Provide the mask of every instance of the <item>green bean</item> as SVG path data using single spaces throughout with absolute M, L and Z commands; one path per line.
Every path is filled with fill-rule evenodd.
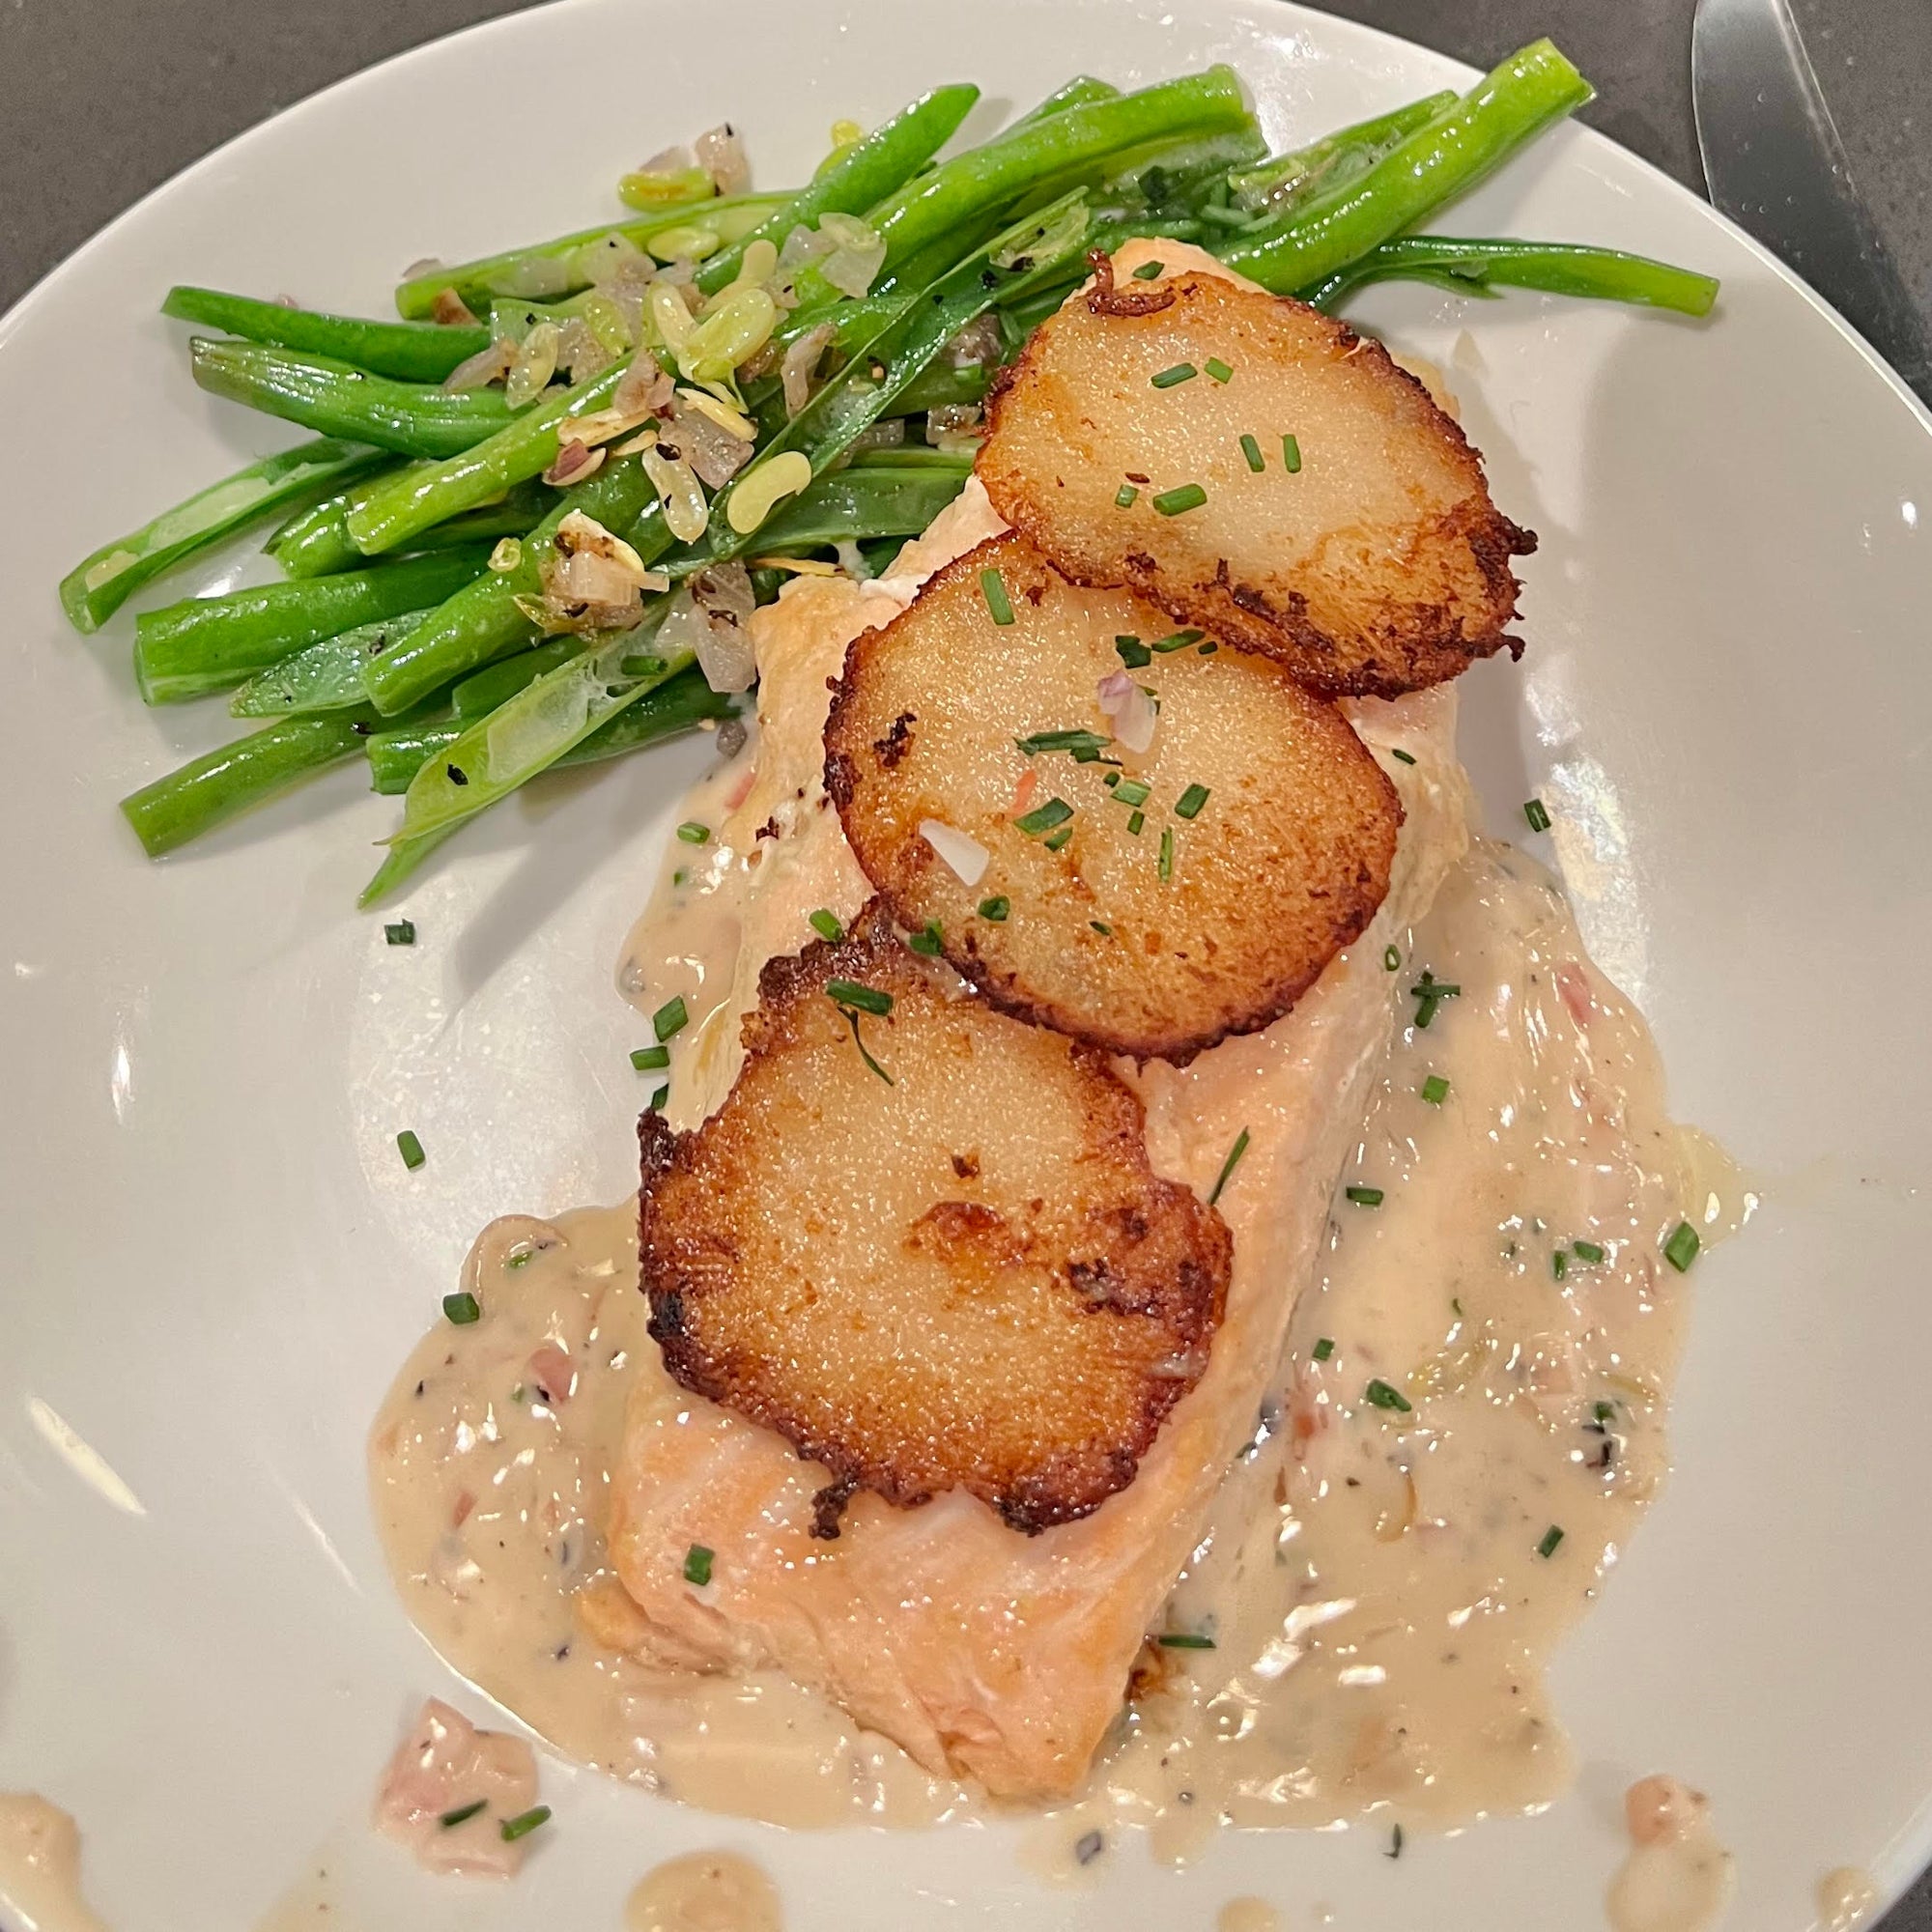
M 1492 294 L 1492 284 L 1663 308 L 1698 318 L 1709 313 L 1720 286 L 1715 278 L 1645 257 L 1583 244 L 1417 236 L 1389 241 L 1303 294 L 1301 299 L 1330 310 L 1360 286 L 1389 278 L 1420 278 L 1465 296 Z
M 367 663 L 430 616 L 432 607 L 351 628 L 302 648 L 253 677 L 236 692 L 230 703 L 231 715 L 242 718 L 308 715 L 368 706 L 363 671 Z
M 710 294 L 734 279 L 749 242 L 764 239 L 781 247 L 795 226 L 815 224 L 825 213 L 861 213 L 903 186 L 953 133 L 979 98 L 980 89 L 969 84 L 952 84 L 930 91 L 845 151 L 820 174 L 738 241 L 698 267 L 697 287 Z
M 491 332 L 485 324 L 453 326 L 420 322 L 380 322 L 313 311 L 192 286 L 180 285 L 171 290 L 162 306 L 162 314 L 261 344 L 322 355 L 375 374 L 406 382 L 441 383 L 462 361 L 489 347 Z
M 347 517 L 349 534 L 365 555 L 401 548 L 428 529 L 541 472 L 554 461 L 560 444 L 559 427 L 569 416 L 597 410 L 614 393 L 629 365 L 620 361 L 603 372 L 535 403 L 491 436 L 425 470 L 407 470 L 380 480 Z
M 929 368 L 907 391 L 901 399 L 901 407 L 908 415 L 945 407 L 958 407 L 977 404 L 982 400 L 990 384 L 993 369 L 983 364 L 970 363 L 958 367 L 937 364 Z
M 822 475 L 807 490 L 775 512 L 749 542 L 726 530 L 731 549 L 755 549 L 758 554 L 780 555 L 821 545 L 920 534 L 958 494 L 970 472 L 970 463 L 933 451 L 919 452 L 935 460 L 896 466 L 884 461 L 893 451 L 867 451 L 864 464 Z M 701 543 L 687 554 L 666 559 L 666 568 L 675 580 L 721 559 Z
M 121 808 L 151 858 L 156 858 L 287 788 L 311 773 L 354 754 L 364 744 L 355 718 L 337 716 L 287 719 L 192 760 L 122 800 Z
M 582 640 L 575 636 L 561 636 L 492 664 L 455 684 L 450 694 L 450 709 L 454 720 L 464 724 L 488 715 L 547 671 L 556 668 L 583 649 Z
M 653 500 L 656 491 L 636 457 L 611 460 L 594 476 L 570 490 L 525 540 L 522 560 L 513 571 L 486 573 L 460 590 L 404 642 L 370 665 L 365 677 L 373 702 L 386 715 L 397 715 L 442 687 L 534 639 L 538 629 L 518 606 L 518 597 L 532 598 L 541 594 L 539 562 L 545 548 L 567 514 L 575 508 L 609 528 L 623 529 Z
M 1264 161 L 1254 168 L 1230 174 L 1229 185 L 1235 201 L 1245 211 L 1277 214 L 1307 205 L 1309 201 L 1357 177 L 1387 151 L 1453 107 L 1459 99 L 1453 90 L 1444 90 L 1403 106 L 1342 128 L 1305 146 Z
M 399 315 L 417 321 L 431 316 L 438 295 L 452 289 L 474 310 L 482 310 L 494 297 L 551 300 L 588 286 L 592 279 L 582 252 L 615 235 L 637 248 L 648 250 L 652 237 L 693 223 L 714 230 L 724 244 L 749 232 L 790 197 L 771 194 L 719 197 L 708 193 L 665 206 L 639 219 L 594 227 L 546 242 L 451 267 L 436 266 L 401 283 L 394 293 Z
M 1542 39 L 1507 59 L 1452 108 L 1398 143 L 1362 175 L 1270 225 L 1241 237 L 1221 259 L 1264 286 L 1284 294 L 1318 284 L 1482 180 L 1526 141 L 1592 98 L 1592 88 L 1550 42 Z
M 731 696 L 712 692 L 700 672 L 694 667 L 672 678 L 608 722 L 554 762 L 557 769 L 606 760 L 692 729 L 703 721 L 726 718 L 737 710 Z M 401 795 L 427 759 L 449 751 L 463 731 L 459 720 L 401 727 L 373 735 L 365 743 L 375 792 L 384 795 Z M 494 668 L 483 676 L 524 668 L 523 657 Z M 542 669 L 554 668 L 548 665 L 529 668 L 529 682 Z M 542 651 L 524 654 L 538 659 Z
M 177 505 L 133 533 L 101 547 L 72 569 L 60 584 L 61 603 L 71 623 L 81 633 L 92 633 L 137 589 L 179 563 L 216 543 L 257 518 L 349 477 L 380 461 L 378 453 L 364 445 L 324 438 L 254 463 Z
M 190 599 L 138 617 L 133 666 L 143 697 L 150 704 L 178 701 L 233 687 L 310 644 L 350 628 L 441 602 L 483 568 L 488 551 L 476 546 L 468 550 L 437 553 L 357 572 L 241 589 L 216 597 Z
M 358 566 L 366 560 L 348 534 L 347 516 L 377 479 L 372 478 L 315 506 L 281 526 L 264 548 L 290 577 L 312 578 Z M 538 523 L 555 499 L 555 492 L 533 482 L 513 487 L 498 502 L 460 514 L 421 533 L 409 547 L 415 552 L 509 535 L 523 536 Z
M 325 434 L 348 437 L 408 456 L 451 457 L 527 418 L 513 415 L 499 390 L 486 387 L 453 394 L 435 384 L 401 384 L 325 357 L 245 342 L 198 337 L 189 344 L 193 380 L 207 391 Z
M 1120 90 L 1111 84 L 1092 76 L 1077 75 L 1048 96 L 1028 112 L 1011 123 L 1003 132 L 1009 134 L 1037 123 L 1068 108 L 1120 98 Z

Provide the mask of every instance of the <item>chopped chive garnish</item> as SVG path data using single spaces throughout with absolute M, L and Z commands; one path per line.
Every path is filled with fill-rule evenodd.
M 1142 668 L 1151 663 L 1151 651 L 1136 636 L 1121 635 L 1115 638 L 1115 647 L 1124 666 L 1130 668 Z
M 683 1579 L 696 1586 L 703 1587 L 711 1581 L 715 1552 L 709 1548 L 694 1543 L 688 1548 L 683 1566 Z
M 1402 1855 L 1405 1841 L 1403 1827 L 1398 1822 L 1392 1829 L 1390 1849 L 1383 1855 L 1388 1859 L 1399 1860 Z
M 1072 834 L 1072 826 L 1065 825 L 1058 830 L 1049 834 L 1043 841 L 1045 849 L 1056 852 L 1064 848 L 1070 840 Z
M 1252 434 L 1243 434 L 1238 440 L 1250 470 L 1259 474 L 1264 469 L 1265 460 L 1258 440 Z
M 467 1290 L 446 1295 L 442 1298 L 441 1306 L 446 1319 L 454 1325 L 469 1325 L 480 1320 L 481 1308 L 474 1295 Z
M 1459 1297 L 1451 1297 L 1451 1308 L 1459 1320 L 1463 1319 L 1463 1309 Z
M 1037 837 L 1063 825 L 1073 816 L 1073 808 L 1062 799 L 1056 797 L 1015 820 L 1016 829 L 1027 837 Z
M 1130 836 L 1139 836 L 1145 825 L 1145 812 L 1136 808 L 1130 814 L 1127 827 Z
M 1244 1126 L 1236 1138 L 1225 1159 L 1214 1186 L 1208 1200 L 1210 1207 L 1216 1205 L 1236 1167 L 1247 1150 L 1250 1139 L 1249 1130 Z
M 1068 728 L 1041 732 L 1014 741 L 1017 749 L 1025 755 L 1032 756 L 1045 753 L 1065 752 L 1078 755 L 1085 751 L 1096 754 L 1106 749 L 1113 741 L 1105 736 L 1084 728 Z
M 849 980 L 834 978 L 827 980 L 824 991 L 835 1004 L 852 1007 L 874 1016 L 885 1016 L 891 1012 L 894 1005 L 894 996 L 888 992 Z
M 487 1809 L 487 1800 L 480 1799 L 440 1814 L 439 1824 L 444 1830 L 453 1829 Z
M 1416 762 L 1414 756 L 1406 751 L 1399 748 L 1391 748 L 1391 755 L 1398 760 L 1407 765 L 1413 766 Z
M 1160 260 L 1150 260 L 1143 263 L 1131 271 L 1134 279 L 1151 280 L 1156 278 L 1163 272 L 1164 265 Z
M 1540 1557 L 1547 1559 L 1552 1556 L 1565 1539 L 1565 1530 L 1560 1526 L 1552 1524 L 1548 1528 L 1537 1546 L 1537 1552 Z
M 1321 1337 L 1316 1342 L 1311 1352 L 1314 1360 L 1320 1362 L 1325 1362 L 1333 1356 L 1335 1346 L 1333 1338 Z
M 1531 831 L 1539 834 L 1549 831 L 1551 821 L 1546 809 L 1539 799 L 1530 799 L 1522 808 L 1524 817 Z
M 1135 808 L 1144 806 L 1151 796 L 1151 786 L 1144 781 L 1123 778 L 1112 788 L 1115 801 Z
M 809 923 L 816 933 L 829 943 L 838 944 L 844 938 L 844 928 L 842 923 L 828 908 L 820 908 L 812 911 L 809 916 Z
M 921 956 L 938 957 L 944 949 L 941 929 L 936 921 L 929 921 L 923 927 L 908 936 L 907 943 L 910 950 Z
M 1089 921 L 1090 926 L 1092 930 L 1104 937 L 1112 937 L 1113 930 L 1110 924 L 1097 921 Z
M 503 1821 L 499 1828 L 500 1835 L 504 1842 L 513 1842 L 526 1836 L 548 1822 L 553 1814 L 549 1805 L 539 1805 L 513 1818 Z
M 412 1130 L 404 1130 L 397 1135 L 396 1143 L 406 1169 L 412 1171 L 421 1167 L 427 1158 L 418 1136 Z
M 1153 641 L 1150 647 L 1155 653 L 1168 654 L 1201 641 L 1206 633 L 1198 629 L 1184 629 Z
M 689 1015 L 683 996 L 676 996 L 657 1010 L 652 1017 L 653 1033 L 660 1043 L 670 1038 L 687 1025 Z
M 506 1268 L 513 1270 L 521 1269 L 528 1264 L 533 1258 L 534 1250 L 527 1246 L 523 1246 L 506 1256 L 505 1264 Z
M 1157 867 L 1157 874 L 1160 880 L 1165 882 L 1171 879 L 1174 860 L 1174 845 L 1173 827 L 1167 826 L 1162 831 Z
M 867 1067 L 889 1086 L 896 1086 L 894 1077 L 869 1052 L 863 1039 L 861 1014 L 854 1007 L 841 1005 L 838 1009 L 849 1024 L 856 1048 Z
M 384 925 L 385 942 L 391 946 L 409 946 L 414 943 L 417 932 L 412 922 L 406 920 Z
M 1282 439 L 1284 467 L 1290 474 L 1298 473 L 1302 466 L 1302 460 L 1297 439 L 1292 434 L 1285 434 Z
M 1589 1264 L 1600 1264 L 1605 1258 L 1605 1249 L 1599 1244 L 1583 1240 L 1577 1240 L 1572 1244 L 1572 1251 L 1578 1260 Z
M 1385 1380 L 1374 1378 L 1366 1385 L 1365 1398 L 1374 1406 L 1387 1410 L 1406 1413 L 1410 1412 L 1412 1406 L 1404 1395 Z
M 1159 1646 L 1171 1649 L 1208 1651 L 1216 1648 L 1215 1639 L 1195 1633 L 1162 1633 L 1156 1639 Z
M 1666 1241 L 1663 1250 L 1664 1258 L 1679 1272 L 1687 1271 L 1697 1255 L 1701 1245 L 1699 1235 L 1688 1222 L 1681 1222 Z
M 1165 389 L 1179 384 L 1194 378 L 1199 373 L 1192 363 L 1183 361 L 1168 367 L 1156 373 L 1151 378 L 1151 385 L 1158 389 Z
M 1417 998 L 1418 1006 L 1414 1025 L 1419 1030 L 1429 1029 L 1442 1000 L 1460 995 L 1462 990 L 1460 984 L 1435 980 L 1432 971 L 1425 968 L 1420 982 L 1409 988 L 1410 996 Z
M 1208 499 L 1206 490 L 1197 483 L 1187 483 L 1157 495 L 1153 499 L 1153 508 L 1163 516 L 1174 517 L 1204 505 Z
M 630 1063 L 636 1070 L 642 1071 L 668 1068 L 669 1063 L 668 1048 L 662 1044 L 635 1049 L 630 1053 Z
M 1118 768 L 1110 771 L 1104 776 L 1103 781 L 1110 789 L 1118 785 L 1121 781 L 1122 773 Z
M 1354 1205 L 1369 1208 L 1380 1207 L 1384 1200 L 1384 1189 L 1364 1185 L 1350 1185 L 1345 1190 L 1346 1198 Z
M 1193 781 L 1182 792 L 1174 809 L 1176 815 L 1183 819 L 1191 820 L 1198 816 L 1210 795 L 1208 788 Z
M 1450 1083 L 1445 1077 L 1432 1074 L 1422 1083 L 1420 1094 L 1425 1102 L 1432 1105 L 1440 1105 L 1450 1093 Z
M 1596 1421 L 1601 1424 L 1606 1424 L 1615 1419 L 1615 1405 L 1607 1401 L 1598 1401 L 1594 1406 L 1593 1413 Z
M 1398 949 L 1391 945 L 1385 948 L 1382 961 L 1386 971 L 1395 972 L 1400 969 L 1401 957 Z
M 1218 383 L 1225 384 L 1231 380 L 1234 372 L 1231 366 L 1218 358 L 1209 357 L 1205 364 L 1206 372 Z
M 987 567 L 980 573 L 981 591 L 995 625 L 1009 626 L 1016 620 L 1013 608 L 998 568 Z
M 995 895 L 982 900 L 978 907 L 978 915 L 990 923 L 1005 923 L 1009 916 L 1010 904 L 1006 895 Z
M 1205 656 L 1214 654 L 1219 648 L 1217 641 L 1210 639 L 1201 644 L 1198 655 Z
M 685 821 L 677 827 L 677 838 L 688 844 L 701 845 L 707 842 L 711 835 L 708 827 L 698 821 Z
M 1558 1249 L 1551 1254 L 1551 1273 L 1553 1279 L 1560 1282 L 1566 1277 L 1569 1257 L 1565 1251 Z
M 669 1093 L 668 1083 L 665 1083 L 658 1088 L 653 1094 L 649 1102 L 649 1111 L 662 1114 Z
M 1135 486 L 1123 483 L 1116 494 L 1115 502 L 1117 507 L 1124 509 L 1132 507 L 1138 497 L 1138 491 Z

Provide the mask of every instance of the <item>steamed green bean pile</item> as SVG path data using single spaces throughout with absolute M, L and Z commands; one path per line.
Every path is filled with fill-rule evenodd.
M 91 634 L 152 581 L 253 525 L 279 518 L 264 547 L 281 580 L 141 611 L 133 626 L 133 680 L 151 705 L 224 695 L 246 732 L 122 801 L 148 853 L 156 857 L 329 765 L 362 756 L 375 791 L 401 796 L 401 820 L 362 903 L 384 898 L 466 822 L 550 768 L 605 760 L 730 718 L 756 674 L 743 625 L 796 572 L 870 574 L 964 487 L 988 384 L 1088 271 L 1091 254 L 1140 235 L 1193 242 L 1267 289 L 1331 309 L 1367 283 L 1405 277 L 1473 297 L 1520 288 L 1706 314 L 1717 284 L 1682 269 L 1582 243 L 1418 234 L 1417 227 L 1591 96 L 1582 75 L 1546 40 L 1511 57 L 1463 97 L 1445 91 L 1271 156 L 1234 71 L 1222 66 L 1130 92 L 1078 76 L 980 146 L 947 152 L 979 90 L 941 85 L 868 133 L 842 122 L 812 179 L 789 191 L 752 192 L 734 135 L 722 128 L 622 178 L 625 218 L 461 265 L 417 264 L 395 290 L 396 321 L 360 320 L 193 286 L 171 291 L 163 312 L 193 327 L 188 366 L 203 389 L 309 431 L 311 440 L 244 468 L 82 560 L 60 585 L 70 621 Z

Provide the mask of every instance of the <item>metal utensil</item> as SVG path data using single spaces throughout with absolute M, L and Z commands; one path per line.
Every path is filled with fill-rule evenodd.
M 1932 335 L 1876 231 L 1853 183 L 1847 157 L 1787 0 L 1697 0 L 1693 26 L 1691 78 L 1699 143 L 1712 203 L 1783 258 L 1844 315 L 1923 399 L 1932 404 Z

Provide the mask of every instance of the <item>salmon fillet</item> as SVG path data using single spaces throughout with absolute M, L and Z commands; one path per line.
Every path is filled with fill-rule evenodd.
M 1146 1102 L 1148 1151 L 1156 1171 L 1208 1196 L 1237 1135 L 1250 1138 L 1219 1203 L 1235 1240 L 1227 1311 L 1202 1381 L 1172 1412 L 1133 1484 L 1089 1517 L 1028 1539 L 1006 1526 L 986 1505 L 957 1492 L 906 1511 L 861 1494 L 833 1545 L 813 1538 L 813 1496 L 830 1479 L 776 1435 L 721 1407 L 640 1376 L 612 1481 L 609 1540 L 613 1565 L 637 1611 L 633 1648 L 655 1661 L 741 1671 L 774 1666 L 834 1699 L 933 1773 L 972 1777 L 999 1798 L 1050 1801 L 1076 1790 L 1122 1702 L 1130 1666 L 1196 1541 L 1223 1474 L 1254 1430 L 1296 1297 L 1313 1275 L 1335 1183 L 1396 1028 L 1401 982 L 1383 964 L 1466 846 L 1466 785 L 1453 753 L 1455 696 L 1449 687 L 1392 701 L 1361 700 L 1348 712 L 1401 791 L 1406 814 L 1386 902 L 1360 943 L 1335 959 L 1295 1009 L 1260 1034 L 1222 1042 L 1185 1067 L 1120 1065 Z M 760 617 L 760 780 L 742 810 L 757 812 L 759 792 L 807 790 L 748 891 L 852 913 L 825 889 L 864 890 L 810 764 L 830 696 L 823 679 L 852 635 L 892 615 L 902 580 L 884 589 L 801 585 Z M 987 534 L 988 509 L 969 497 L 908 564 L 921 575 Z M 737 1062 L 722 1038 L 714 1041 L 691 1106 L 708 1108 L 727 1089 Z M 749 914 L 738 980 L 755 986 L 759 930 L 792 930 L 791 921 Z M 686 1581 L 686 1552 L 696 1544 L 716 1552 L 708 1584 Z

